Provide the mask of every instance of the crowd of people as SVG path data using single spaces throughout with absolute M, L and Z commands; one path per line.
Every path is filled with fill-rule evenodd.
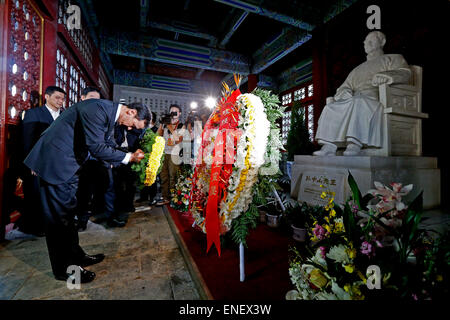
M 129 214 L 135 211 L 135 196 L 139 195 L 138 203 L 147 202 L 151 206 L 161 206 L 169 203 L 170 191 L 175 186 L 180 165 L 184 161 L 192 163 L 195 147 L 198 143 L 195 138 L 194 129 L 205 124 L 209 114 L 206 108 L 189 113 L 185 124 L 181 122 L 182 108 L 175 104 L 169 106 L 168 116 L 160 119 L 146 106 L 141 103 L 117 103 L 102 99 L 100 89 L 89 86 L 82 90 L 81 101 L 67 108 L 63 107 L 66 96 L 65 90 L 55 86 L 48 86 L 45 91 L 45 105 L 24 111 L 20 118 L 23 165 L 20 176 L 23 185 L 24 205 L 16 225 L 21 232 L 38 236 L 45 236 L 52 268 L 56 279 L 65 280 L 70 276 L 66 268 L 74 265 L 80 268 L 81 282 L 89 282 L 95 278 L 95 274 L 83 268 L 104 260 L 104 254 L 89 255 L 79 246 L 78 233 L 86 230 L 90 221 L 94 223 L 105 223 L 108 228 L 122 227 L 126 225 Z M 145 157 L 139 143 L 148 129 L 165 138 L 166 143 L 164 160 L 157 183 L 137 190 L 138 175 L 131 168 L 132 163 L 139 162 Z

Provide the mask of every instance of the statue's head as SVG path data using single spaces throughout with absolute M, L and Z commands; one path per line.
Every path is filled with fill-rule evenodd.
M 364 48 L 366 53 L 369 54 L 373 52 L 377 51 L 383 48 L 386 42 L 386 38 L 384 34 L 382 32 L 378 31 L 371 31 L 366 37 L 364 41 Z

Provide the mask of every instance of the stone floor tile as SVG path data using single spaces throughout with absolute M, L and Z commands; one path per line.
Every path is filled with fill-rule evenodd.
M 149 299 L 200 299 L 162 209 L 157 207 L 151 210 L 142 207 L 130 215 L 127 225 L 122 228 L 109 228 L 102 224 L 89 223 L 87 230 L 79 233 L 80 244 L 87 254 L 103 253 L 107 257 L 100 263 L 85 268 L 96 273 L 96 278 L 93 282 L 81 285 L 81 289 L 68 290 L 65 282 L 54 279 L 49 261 L 45 238 L 19 239 L 0 243 L 0 299 L 13 299 L 20 300 L 37 299 L 66 300 Z

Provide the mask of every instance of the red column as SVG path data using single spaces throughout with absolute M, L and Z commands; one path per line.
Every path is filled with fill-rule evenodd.
M 314 126 L 317 131 L 318 120 L 323 109 L 326 103 L 327 91 L 327 67 L 326 52 L 327 40 L 325 31 L 318 29 L 313 32 L 313 36 L 311 40 L 313 45 L 312 54 L 313 54 L 312 77 L 313 81 L 314 93 L 313 97 L 314 105 L 315 121 Z
M 257 86 L 258 80 L 258 75 L 256 74 L 249 74 L 248 77 L 248 92 L 252 92 Z
M 8 21 L 7 6 L 9 1 L 4 2 L 0 2 L 0 74 L 0 240 L 4 239 L 4 221 L 2 221 L 3 201 L 3 196 L 4 176 L 6 161 L 6 120 L 7 112 L 6 99 L 7 85 L 6 81 L 7 63 L 7 52 L 8 44 L 7 39 Z
M 44 44 L 43 67 L 43 71 L 42 88 L 43 92 L 41 92 L 42 96 L 47 86 L 55 85 L 56 65 L 57 38 L 57 17 L 58 1 L 47 1 L 47 5 L 52 7 L 47 8 L 52 16 L 45 17 L 44 24 Z

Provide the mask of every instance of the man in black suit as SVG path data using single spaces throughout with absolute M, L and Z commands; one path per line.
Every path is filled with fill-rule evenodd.
M 136 201 L 139 202 L 144 202 L 148 200 L 149 200 L 149 205 L 152 206 L 156 204 L 157 202 L 156 198 L 157 192 L 157 181 L 150 186 L 143 186 L 140 192 L 140 198 Z M 151 130 L 153 133 L 157 133 L 158 128 L 156 125 L 156 115 L 154 112 L 150 112 L 152 113 L 152 120 L 150 125 L 146 130 L 142 136 L 144 136 L 147 130 Z
M 131 168 L 130 164 L 126 165 L 122 164 L 112 169 L 116 199 L 114 206 L 117 213 L 120 213 L 120 217 L 118 220 L 124 223 L 127 219 L 129 213 L 135 211 L 134 205 L 134 201 L 136 190 L 136 182 L 138 178 L 136 173 Z M 115 130 L 115 141 L 122 149 L 133 152 L 138 149 L 139 143 L 145 130 L 139 129 L 126 130 L 125 126 L 117 126 Z
M 62 89 L 55 86 L 48 86 L 45 91 L 45 98 L 46 102 L 44 106 L 33 108 L 24 112 L 23 116 L 23 120 L 21 124 L 22 130 L 23 155 L 26 157 L 41 135 L 60 114 L 65 98 L 66 92 Z M 44 225 L 43 216 L 40 203 L 38 178 L 32 175 L 30 169 L 26 168 L 22 174 L 24 198 L 24 206 L 22 214 L 17 223 L 19 230 L 25 233 L 42 236 L 44 233 Z
M 77 194 L 77 227 L 78 231 L 82 231 L 86 230 L 88 221 L 90 217 L 90 208 L 95 199 L 96 202 L 104 203 L 104 199 L 99 198 L 105 198 L 106 187 L 103 185 L 108 185 L 108 174 L 104 172 L 111 168 L 111 164 L 93 159 L 85 162 L 82 167 L 79 173 L 79 182 Z M 92 86 L 86 86 L 81 92 L 81 100 L 83 101 L 89 99 L 101 99 L 101 94 L 100 89 Z
M 81 283 L 90 282 L 95 278 L 95 273 L 88 271 L 82 267 L 97 263 L 105 259 L 103 254 L 93 256 L 87 255 L 79 245 L 78 233 L 74 221 L 74 217 L 77 199 L 76 194 L 78 186 L 78 172 L 82 164 L 90 157 L 117 165 L 121 163 L 140 162 L 144 156 L 142 150 L 126 153 L 115 148 L 112 140 L 115 123 L 126 126 L 130 131 L 132 128 L 143 129 L 151 119 L 151 114 L 145 106 L 139 103 L 127 105 L 118 104 L 111 101 L 98 99 L 88 99 L 70 107 L 46 130 L 28 155 L 24 162 L 40 179 L 40 189 L 41 201 L 45 218 L 47 246 L 52 269 L 56 279 L 65 281 L 70 276 L 67 272 L 69 266 L 78 266 Z

